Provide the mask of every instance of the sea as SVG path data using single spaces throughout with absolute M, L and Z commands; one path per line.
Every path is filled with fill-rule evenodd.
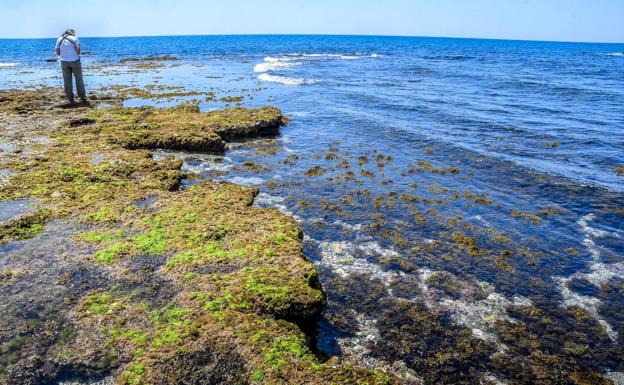
M 215 98 L 199 98 L 194 95 L 126 99 L 126 107 L 168 107 L 184 102 L 197 103 L 204 112 L 226 107 L 276 105 L 290 120 L 278 136 L 231 144 L 224 155 L 156 151 L 157 158 L 172 155 L 184 159 L 184 170 L 204 178 L 224 180 L 261 189 L 255 205 L 278 209 L 295 217 L 304 229 L 304 252 L 317 266 L 327 299 L 323 316 L 309 329 L 319 357 L 336 356 L 360 366 L 385 370 L 422 383 L 578 383 L 579 373 L 596 373 L 615 384 L 624 384 L 624 44 L 600 44 L 415 37 L 266 35 L 258 36 L 201 36 L 81 38 L 85 82 L 89 91 L 108 92 L 114 87 L 212 92 Z M 54 59 L 54 39 L 0 40 L 0 89 L 62 85 L 60 66 Z M 173 56 L 176 60 L 127 62 L 123 60 Z M 199 181 L 192 177 L 185 186 Z

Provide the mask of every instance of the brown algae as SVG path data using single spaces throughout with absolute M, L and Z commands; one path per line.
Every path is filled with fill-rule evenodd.
M 60 217 L 81 229 L 70 241 L 92 250 L 79 264 L 101 272 L 111 283 L 78 298 L 69 298 L 57 314 L 68 327 L 51 329 L 46 350 L 40 350 L 41 361 L 27 359 L 33 333 L 2 328 L 2 341 L 12 341 L 3 347 L 0 383 L 56 381 L 66 378 L 90 381 L 111 375 L 116 384 L 143 384 L 262 383 L 393 384 L 395 379 L 379 372 L 320 362 L 309 347 L 309 339 L 297 325 L 312 321 L 319 314 L 324 299 L 315 268 L 302 254 L 302 232 L 295 220 L 276 210 L 252 207 L 259 190 L 208 180 L 183 191 L 178 190 L 184 175 L 180 170 L 183 162 L 170 158 L 155 160 L 149 149 L 158 148 L 222 152 L 228 140 L 275 133 L 284 121 L 278 109 L 267 107 L 258 110 L 236 109 L 204 113 L 189 105 L 166 109 L 114 107 L 106 110 L 71 110 L 45 109 L 47 97 L 59 91 L 0 92 L 0 111 L 6 114 L 27 113 L 48 125 L 44 133 L 51 141 L 40 156 L 19 156 L 2 162 L 0 167 L 16 173 L 0 190 L 1 200 L 36 199 L 39 207 L 31 214 L 2 225 L 2 243 L 28 238 L 45 230 L 46 223 Z M 160 300 L 136 290 L 138 284 L 151 280 L 168 291 Z M 30 277 L 13 270 L 1 272 L 3 288 Z M 68 285 L 79 276 L 69 273 L 59 283 Z M 94 163 L 93 153 L 103 155 Z

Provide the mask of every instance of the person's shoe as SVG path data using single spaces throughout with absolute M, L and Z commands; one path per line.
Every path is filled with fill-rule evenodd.
M 87 106 L 91 104 L 89 102 L 88 99 L 84 98 L 86 99 L 81 99 L 81 105 L 85 105 Z

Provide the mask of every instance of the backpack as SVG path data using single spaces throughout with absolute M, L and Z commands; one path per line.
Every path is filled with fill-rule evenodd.
M 61 44 L 66 40 L 70 42 L 74 47 L 75 48 L 77 49 L 77 45 L 75 41 L 73 41 L 68 37 L 72 35 L 63 35 L 61 40 L 60 40 L 58 44 L 59 48 L 60 48 Z

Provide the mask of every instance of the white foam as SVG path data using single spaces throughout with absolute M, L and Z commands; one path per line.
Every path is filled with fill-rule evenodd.
M 371 58 L 381 58 L 381 55 L 375 53 L 370 55 L 361 53 L 346 53 L 342 54 L 324 53 L 309 53 L 301 54 L 296 53 L 286 55 L 294 58 L 295 57 L 311 58 L 328 59 L 334 59 L 339 58 L 345 60 L 351 60 L 370 57 Z
M 287 85 L 295 86 L 299 86 L 305 84 L 311 84 L 316 82 L 314 81 L 308 80 L 301 78 L 293 78 L 289 77 L 272 75 L 264 73 L 258 77 L 261 81 L 279 83 Z
M 490 224 L 490 223 L 481 216 L 479 215 L 477 215 L 473 217 L 468 219 L 473 219 L 482 223 L 487 227 L 490 228 L 494 227 Z
M 334 58 L 342 56 L 339 54 L 329 54 L 317 53 L 313 53 L 311 54 L 304 54 L 299 56 L 308 57 L 313 57 L 324 58 L 322 57 L 329 58 Z
M 276 209 L 285 214 L 293 218 L 298 222 L 302 222 L 304 219 L 298 216 L 288 209 L 288 207 L 282 203 L 286 200 L 281 197 L 272 195 L 265 193 L 261 193 L 255 198 L 254 203 L 255 205 L 259 205 L 261 207 L 268 207 Z
M 237 177 L 230 178 L 228 181 L 232 183 L 244 186 L 255 186 L 262 185 L 264 181 L 263 179 L 256 177 Z
M 606 372 L 606 377 L 613 381 L 615 385 L 624 385 L 624 372 Z
M 506 385 L 507 383 L 507 382 L 501 379 L 490 373 L 488 373 L 483 376 L 486 380 L 495 385 Z
M 352 225 L 343 221 L 338 220 L 333 222 L 333 224 L 339 226 L 348 231 L 355 232 L 359 231 L 361 230 L 363 226 L 362 224 L 358 224 Z
M 201 174 L 207 171 L 212 171 L 225 173 L 233 167 L 232 165 L 224 164 L 209 164 L 191 165 L 185 162 L 181 170 L 187 173 Z
M 494 292 L 494 287 L 486 283 L 480 283 L 479 286 L 490 293 L 486 298 L 478 301 L 471 301 L 463 299 L 453 299 L 446 296 L 440 297 L 429 288 L 426 282 L 435 272 L 424 268 L 419 271 L 419 284 L 423 294 L 416 298 L 406 299 L 410 301 L 423 301 L 428 308 L 433 311 L 446 311 L 450 313 L 454 322 L 470 329 L 475 338 L 494 342 L 498 340 L 493 328 L 494 320 L 503 319 L 516 322 L 507 315 L 507 309 L 511 306 L 531 306 L 531 300 L 521 296 L 515 296 L 510 300 L 498 293 Z M 394 281 L 406 274 L 402 272 L 385 271 L 379 266 L 370 262 L 365 258 L 357 258 L 356 255 L 363 255 L 369 257 L 376 255 L 395 256 L 400 255 L 393 250 L 384 248 L 376 242 L 368 242 L 358 245 L 345 242 L 320 242 L 308 240 L 319 243 L 322 258 L 320 264 L 329 267 L 339 276 L 346 279 L 353 273 L 368 274 L 371 279 L 378 279 L 383 282 L 389 295 L 393 296 L 391 286 Z
M 588 296 L 584 296 L 576 293 L 569 289 L 567 283 L 571 280 L 568 278 L 555 278 L 556 281 L 558 281 L 563 299 L 563 306 L 566 307 L 578 306 L 584 309 L 593 315 L 597 315 L 598 313 L 597 309 L 601 302 L 598 298 Z
M 618 335 L 609 323 L 601 317 L 598 309 L 602 302 L 597 298 L 578 294 L 569 289 L 568 283 L 574 279 L 584 279 L 596 286 L 606 285 L 611 279 L 624 276 L 624 263 L 605 264 L 600 259 L 601 252 L 596 245 L 594 238 L 603 238 L 611 233 L 591 227 L 588 223 L 595 219 L 595 214 L 589 214 L 580 218 L 577 223 L 585 234 L 583 243 L 592 257 L 593 261 L 589 267 L 591 272 L 587 273 L 578 272 L 566 278 L 556 277 L 552 277 L 558 284 L 563 300 L 562 306 L 567 307 L 577 306 L 583 308 L 597 320 L 605 329 L 612 340 L 616 340 Z
M 311 217 L 313 218 L 308 218 L 306 221 L 310 223 L 316 223 L 321 222 L 326 223 L 343 228 L 345 230 L 351 232 L 356 232 L 361 230 L 363 226 L 362 224 L 358 224 L 352 225 L 343 221 L 337 220 L 333 222 L 330 223 L 326 222 L 324 218 L 316 217 Z
M 192 153 L 184 154 L 177 152 L 165 150 L 156 150 L 153 154 L 154 160 L 159 161 L 171 156 L 184 161 L 182 169 L 185 173 L 190 173 L 201 174 L 207 171 L 228 172 L 234 165 L 230 157 L 219 155 L 213 155 L 197 153 Z
M 600 286 L 608 283 L 611 279 L 615 278 L 624 277 L 624 262 L 611 264 L 595 263 L 590 267 L 591 273 L 581 274 L 585 279 L 591 283 L 596 286 Z
M 254 68 L 254 72 L 265 72 L 281 70 L 287 70 L 302 64 L 301 62 L 292 61 L 292 58 L 282 58 L 266 57 L 263 63 L 257 64 Z
M 338 275 L 345 279 L 354 273 L 369 274 L 371 279 L 379 279 L 388 287 L 396 276 L 405 274 L 401 272 L 384 271 L 380 266 L 370 262 L 367 259 L 355 257 L 362 254 L 370 256 L 371 254 L 388 255 L 398 255 L 395 251 L 383 248 L 375 242 L 369 242 L 358 245 L 346 242 L 321 242 L 310 240 L 318 243 L 321 250 L 321 254 L 322 258 L 320 264 L 329 267 Z
M 273 206 L 284 202 L 285 198 L 277 196 L 272 195 L 262 192 L 256 198 L 254 203 L 261 204 L 268 206 Z
M 19 65 L 19 63 L 6 63 L 0 62 L 0 67 L 14 67 Z
M 455 299 L 446 296 L 440 297 L 438 292 L 430 289 L 427 282 L 431 276 L 438 272 L 424 268 L 419 271 L 419 283 L 423 294 L 414 300 L 422 299 L 426 307 L 433 311 L 437 312 L 441 311 L 448 312 L 455 323 L 467 327 L 472 333 L 475 338 L 485 340 L 492 342 L 497 342 L 498 338 L 493 328 L 495 320 L 507 320 L 511 322 L 517 322 L 508 316 L 507 309 L 511 306 L 529 306 L 533 303 L 528 298 L 521 296 L 515 296 L 510 300 L 501 294 L 495 292 L 495 288 L 491 285 L 485 282 L 476 283 L 489 295 L 484 299 L 476 301 L 471 301 L 463 298 Z
M 595 219 L 595 215 L 591 214 L 584 216 L 577 221 L 578 224 L 586 235 L 583 241 L 583 243 L 593 258 L 593 262 L 590 266 L 590 273 L 577 273 L 569 278 L 583 278 L 596 286 L 607 284 L 612 278 L 624 277 L 624 262 L 609 264 L 603 263 L 600 259 L 601 254 L 593 238 L 600 238 L 608 235 L 619 236 L 605 231 L 596 229 L 588 224 Z
M 371 351 L 368 347 L 375 343 L 380 337 L 380 333 L 377 326 L 377 320 L 361 313 L 356 313 L 353 318 L 356 322 L 356 326 L 354 329 L 354 337 L 339 337 L 335 340 L 342 352 L 348 357 L 349 361 L 355 363 L 359 366 L 366 367 L 370 369 L 378 368 L 383 366 L 381 361 L 371 355 Z
M 595 214 L 589 214 L 580 218 L 576 223 L 581 226 L 582 230 L 587 234 L 594 237 L 599 238 L 603 237 L 609 234 L 608 232 L 601 230 L 596 229 L 591 227 L 588 223 L 595 219 Z
M 619 53 L 619 52 L 617 53 L 608 53 L 607 56 L 623 57 L 624 55 L 624 53 Z

